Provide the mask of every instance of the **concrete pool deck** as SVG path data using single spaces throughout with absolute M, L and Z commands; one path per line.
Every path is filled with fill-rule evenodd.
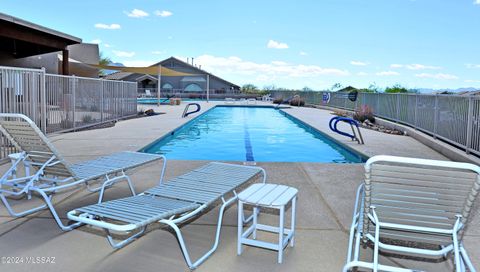
M 257 163 L 267 170 L 268 182 L 286 184 L 299 188 L 299 200 L 297 208 L 297 223 L 296 246 L 286 250 L 283 265 L 276 264 L 276 252 L 251 247 L 247 247 L 241 256 L 236 256 L 236 207 L 232 206 L 225 215 L 220 244 L 216 253 L 197 269 L 197 271 L 340 271 L 345 261 L 346 249 L 356 187 L 361 183 L 363 176 L 363 164 L 287 163 Z M 155 226 L 151 227 L 149 232 L 130 245 L 116 251 L 110 247 L 103 232 L 86 227 L 82 227 L 70 232 L 62 232 L 57 226 L 48 211 L 17 219 L 10 217 L 3 206 L 0 210 L 0 257 L 55 257 L 55 264 L 0 264 L 0 271 L 124 271 L 188 271 L 174 235 Z M 90 159 L 122 150 L 138 150 L 192 118 L 180 118 L 184 106 L 160 106 L 162 108 L 150 107 L 167 114 L 118 122 L 115 127 L 50 136 L 56 147 L 72 162 Z M 366 143 L 363 147 L 344 137 L 328 132 L 328 121 L 331 116 L 328 111 L 309 108 L 290 108 L 285 111 L 343 143 L 367 155 L 386 154 L 437 159 L 446 159 L 442 155 L 409 137 L 389 135 L 369 130 L 362 130 Z M 212 245 L 218 207 L 182 228 L 192 257 L 197 258 Z M 95 203 L 97 195 L 83 190 L 74 190 L 57 195 L 55 201 L 61 214 L 80 206 Z M 470 226 L 466 233 L 465 245 L 476 267 L 480 267 L 480 216 L 477 203 Z M 135 170 L 131 176 L 138 193 L 154 184 L 158 181 L 160 170 L 159 164 L 151 164 Z M 432 263 L 382 257 L 385 263 L 395 263 L 409 267 L 431 271 L 452 271 L 451 261 Z M 205 163 L 205 161 L 171 161 L 167 163 L 167 178 L 186 172 Z M 129 195 L 125 184 L 119 184 L 106 192 L 107 200 Z M 277 218 L 272 215 L 263 215 L 259 220 L 275 225 Z M 220 103 L 202 103 L 202 112 Z M 14 206 L 20 209 L 26 206 L 25 201 L 20 201 Z M 2 174 L 6 166 L 0 166 Z

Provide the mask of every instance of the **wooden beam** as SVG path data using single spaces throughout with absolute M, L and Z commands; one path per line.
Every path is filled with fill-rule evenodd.
M 62 74 L 65 75 L 69 75 L 69 51 L 67 49 L 63 49 L 65 50 L 62 50 Z
M 16 25 L 5 21 L 0 21 L 0 36 L 23 41 L 30 43 L 58 49 L 61 50 L 65 48 L 70 44 L 75 44 L 64 39 L 58 37 L 21 26 Z

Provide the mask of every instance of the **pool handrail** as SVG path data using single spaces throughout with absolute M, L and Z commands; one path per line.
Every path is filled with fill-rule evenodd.
M 347 117 L 337 116 L 332 118 L 329 122 L 329 128 L 333 131 L 341 135 L 351 138 L 352 141 L 356 141 L 360 144 L 364 144 L 364 142 L 363 137 L 359 128 L 359 122 L 355 120 Z M 338 130 L 337 125 L 340 122 L 344 122 L 350 125 L 350 126 L 352 130 L 352 134 L 350 134 L 346 132 Z M 356 127 L 356 131 L 355 132 L 354 126 Z
M 191 114 L 199 112 L 201 109 L 201 108 L 200 104 L 196 103 L 188 103 L 185 108 L 182 115 L 182 118 L 184 118 Z M 193 105 L 197 107 L 194 111 L 188 112 L 189 107 Z

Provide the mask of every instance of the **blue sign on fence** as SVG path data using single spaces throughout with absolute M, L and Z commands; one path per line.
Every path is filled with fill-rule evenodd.
M 328 104 L 330 100 L 331 96 L 332 95 L 328 92 L 326 92 L 322 94 L 322 101 L 324 104 Z

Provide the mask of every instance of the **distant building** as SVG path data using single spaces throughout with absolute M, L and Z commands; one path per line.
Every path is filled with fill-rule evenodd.
M 0 13 L 0 66 L 9 66 L 40 69 L 44 67 L 47 73 L 91 77 L 98 77 L 98 69 L 86 65 L 81 63 L 87 63 L 98 64 L 99 58 L 99 50 L 97 44 L 84 44 L 81 39 L 58 31 L 35 24 L 6 14 Z M 63 62 L 64 59 L 68 59 L 68 62 Z
M 160 65 L 175 71 L 191 74 L 190 76 L 161 76 L 161 91 L 165 93 L 200 93 L 205 92 L 207 85 L 207 74 L 209 77 L 209 88 L 211 93 L 213 94 L 236 93 L 240 91 L 240 86 L 207 72 L 193 65 L 173 57 L 171 57 L 151 66 L 156 66 Z M 122 80 L 127 81 L 133 81 L 138 83 L 138 93 L 141 95 L 149 92 L 152 93 L 157 91 L 158 75 L 150 75 L 125 72 L 118 72 L 105 76 L 106 79 Z

